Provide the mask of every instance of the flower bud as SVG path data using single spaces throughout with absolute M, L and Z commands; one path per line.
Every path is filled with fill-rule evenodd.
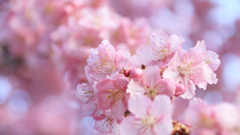
M 130 70 L 124 70 L 124 75 L 125 77 L 129 77 L 130 75 Z
M 176 87 L 175 95 L 173 96 L 179 96 L 185 93 L 186 91 L 186 87 L 182 84 L 177 84 L 175 85 Z
M 142 69 L 136 68 L 134 68 L 130 70 L 130 77 L 133 78 L 141 78 L 143 73 Z

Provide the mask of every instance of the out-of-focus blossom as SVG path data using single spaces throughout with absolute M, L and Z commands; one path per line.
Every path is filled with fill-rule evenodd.
M 111 0 L 111 3 L 113 6 L 117 11 L 119 13 L 124 16 L 131 17 L 129 18 L 144 17 L 142 16 L 147 17 L 154 13 L 156 10 L 160 9 L 165 6 L 166 6 L 169 1 L 165 0 L 131 0 L 132 1 L 124 0 Z
M 133 53 L 135 53 L 135 51 L 140 45 L 147 44 L 149 40 L 149 36 L 151 32 L 151 29 L 147 21 L 148 20 L 142 19 L 144 18 L 139 19 L 135 19 L 134 22 L 127 18 L 122 18 L 118 27 L 110 33 L 109 34 L 107 38 L 109 38 L 110 42 L 117 45 L 125 44 L 128 49 L 129 50 Z
M 207 105 L 207 104 L 204 100 L 194 98 L 189 104 L 189 107 L 186 112 L 185 117 L 186 123 L 190 126 L 192 126 L 192 129 L 191 134 L 196 135 L 203 135 L 204 133 L 215 134 L 220 134 L 233 135 L 240 131 L 238 131 L 238 124 L 240 119 L 239 114 L 239 110 L 233 104 L 227 103 L 221 103 L 214 105 Z

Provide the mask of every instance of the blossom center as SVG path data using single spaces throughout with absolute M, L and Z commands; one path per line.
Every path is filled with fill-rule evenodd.
M 192 67 L 193 62 L 189 63 L 191 64 L 184 64 L 182 65 L 178 68 L 180 75 L 185 76 L 190 76 L 193 72 L 193 65 Z
M 115 90 L 108 89 L 110 90 L 107 90 L 111 93 L 110 94 L 106 96 L 106 101 L 107 103 L 109 99 L 111 101 L 109 102 L 115 103 L 111 106 L 114 106 L 115 105 L 117 101 L 122 100 L 124 96 L 123 88 L 119 88 Z M 122 90 L 119 90 L 120 89 Z
M 154 99 L 157 95 L 157 94 L 161 93 L 161 86 L 148 86 L 144 89 L 146 89 L 145 96 L 146 94 L 149 98 Z
M 99 52 L 99 59 L 95 60 L 98 62 L 94 64 L 98 67 L 97 68 L 95 71 L 101 73 L 110 73 L 115 70 L 115 64 L 114 60 L 109 57 L 109 55 L 100 54 Z
M 211 63 L 212 59 L 208 54 L 205 54 L 204 59 L 207 64 Z
M 83 95 L 84 98 L 88 98 L 88 100 L 84 102 L 87 104 L 91 101 L 94 100 L 94 91 L 92 89 L 91 90 L 89 86 L 87 86 L 81 90 L 84 92 Z M 83 103 L 83 100 L 82 101 Z
M 102 121 L 102 125 L 100 126 L 105 126 L 105 128 L 109 128 L 109 126 L 110 126 L 114 123 L 114 119 L 103 114 L 104 117 L 105 115 L 105 119 L 101 120 Z
M 151 116 L 148 116 L 136 122 L 138 123 L 142 126 L 140 126 L 141 132 L 143 132 L 149 130 L 152 128 L 156 121 L 156 119 L 155 118 Z
M 166 43 L 168 42 L 164 43 L 161 38 L 160 42 L 158 39 L 156 42 L 157 45 L 156 46 L 152 46 L 152 51 L 154 52 L 150 53 L 148 51 L 148 53 L 151 57 L 152 58 L 156 60 L 164 60 L 169 54 L 168 43 Z

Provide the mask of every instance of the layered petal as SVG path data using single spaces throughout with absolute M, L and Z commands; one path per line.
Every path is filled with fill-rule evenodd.
M 156 123 L 155 124 L 153 128 L 153 129 L 155 132 L 156 133 L 160 135 L 170 135 L 173 130 L 172 120 L 170 116 L 164 116 L 163 118 Z
M 168 115 L 170 110 L 171 104 L 171 102 L 170 97 L 163 95 L 160 95 L 156 96 L 153 102 L 153 107 L 152 109 L 154 110 L 151 110 L 151 115 L 154 117 L 158 117 Z
M 147 97 L 143 95 L 136 95 L 138 96 L 134 96 L 129 99 L 129 107 L 128 107 L 130 112 L 134 114 L 136 118 L 143 118 L 147 116 L 148 114 L 147 109 L 148 111 L 151 107 L 151 105 L 152 101 Z

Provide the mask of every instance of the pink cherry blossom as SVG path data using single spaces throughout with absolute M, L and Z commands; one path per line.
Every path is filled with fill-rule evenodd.
M 170 109 L 171 105 L 171 101 L 170 101 L 169 97 L 168 97 L 164 95 L 160 95 L 155 97 L 154 101 L 143 95 L 137 95 L 139 96 L 134 96 L 129 99 L 129 105 L 128 110 L 133 114 L 124 118 L 120 125 L 120 130 L 121 134 L 125 135 L 129 134 L 134 135 L 157 135 L 161 134 L 166 135 L 171 134 L 173 127 L 171 118 L 169 114 Z
M 142 44 L 146 44 L 148 40 L 150 33 L 150 27 L 148 23 L 145 19 L 142 18 L 131 21 L 131 19 L 122 17 L 119 21 L 121 21 L 120 22 L 117 28 L 110 32 L 107 38 L 109 39 L 111 43 L 116 44 L 125 44 L 130 47 L 132 47 L 128 49 L 135 51 L 136 47 L 140 46 Z M 134 49 L 131 48 L 135 47 L 134 48 Z
M 93 114 L 96 107 L 95 100 L 95 92 L 96 92 L 91 85 L 90 85 L 86 83 L 82 83 L 84 84 L 80 84 L 77 86 L 77 90 L 78 90 L 76 94 L 76 97 L 80 100 L 82 104 L 81 105 L 81 110 L 83 115 L 91 115 Z
M 150 39 L 150 45 L 144 45 L 140 46 L 136 52 L 139 57 L 139 60 L 143 63 L 141 64 L 147 65 L 152 63 L 157 64 L 161 64 L 161 63 L 165 65 L 169 62 L 176 52 L 178 50 L 179 50 L 184 40 L 181 36 L 173 35 L 169 36 L 165 33 L 163 32 L 159 32 L 157 33 L 153 33 Z
M 210 68 L 214 71 L 216 71 L 220 64 L 219 55 L 212 51 L 206 50 L 206 45 L 204 41 L 202 40 L 203 41 L 198 41 L 196 47 L 197 48 L 202 51 L 203 55 L 203 58 Z M 216 75 L 213 71 L 211 78 L 211 82 L 209 83 L 215 83 L 215 85 L 217 81 L 216 79 Z M 207 85 L 207 82 L 199 84 L 198 83 L 198 87 L 201 88 L 206 89 Z
M 103 133 L 112 133 L 115 126 L 116 126 L 117 120 L 114 118 L 112 116 L 111 110 L 105 110 L 107 111 L 100 110 L 94 118 L 96 120 L 94 128 L 100 132 Z
M 203 135 L 203 133 L 215 134 L 234 135 L 231 133 L 239 133 L 238 128 L 237 130 L 239 123 L 240 119 L 239 114 L 239 110 L 232 104 L 224 102 L 217 104 L 213 105 L 209 105 L 204 101 L 200 99 L 195 98 L 190 101 L 189 106 L 185 114 L 185 120 L 188 125 L 192 126 L 192 131 L 190 132 L 194 135 Z
M 206 88 L 206 87 L 202 85 L 207 83 L 212 84 L 216 84 L 218 80 L 217 80 L 216 76 L 212 70 L 206 63 L 203 58 L 203 56 L 204 56 L 202 52 L 198 47 L 196 47 L 189 49 L 186 53 L 184 50 L 180 50 L 173 58 L 167 69 L 163 72 L 163 77 L 171 79 L 173 82 L 178 83 L 182 83 L 185 87 L 186 85 L 186 92 L 181 96 L 184 98 L 188 99 L 192 98 L 195 94 L 195 89 L 196 91 L 195 85 L 197 85 L 201 88 L 207 89 Z
M 196 47 L 199 47 L 199 50 L 202 50 L 204 57 L 205 62 L 206 62 L 213 71 L 216 71 L 218 68 L 220 64 L 219 55 L 216 53 L 212 51 L 208 50 L 206 50 L 206 44 L 204 40 L 200 41 L 198 41 L 196 45 Z
M 131 95 L 131 96 L 135 95 L 139 95 L 139 94 L 143 95 L 143 94 L 148 96 L 149 98 L 154 99 L 157 95 L 162 94 L 164 94 L 168 96 L 173 96 L 175 93 L 175 88 L 176 90 L 175 84 L 168 79 L 162 79 L 160 76 L 160 69 L 156 67 L 158 66 L 152 66 L 154 67 L 148 66 L 144 71 L 141 78 L 137 79 L 131 79 L 131 80 L 128 86 L 127 93 L 128 91 Z
M 209 106 L 208 106 L 206 102 L 198 98 L 193 98 L 189 103 L 189 107 L 186 112 L 185 115 L 185 119 L 186 123 L 190 126 L 200 126 L 202 124 L 208 126 L 213 126 L 215 124 L 215 120 L 213 112 L 213 107 Z
M 123 18 L 122 21 L 123 19 L 122 26 L 123 24 L 122 28 L 126 41 L 126 42 L 130 47 L 142 45 L 140 44 L 146 44 L 148 40 L 150 33 L 151 35 L 150 30 L 151 30 L 147 21 L 148 20 L 146 20 L 142 18 L 133 20 L 135 21 L 130 21 L 130 19 L 127 19 Z
M 120 50 L 119 51 L 115 51 L 115 50 L 111 44 L 106 40 L 104 40 L 97 49 L 93 50 L 87 61 L 88 62 L 88 66 L 92 69 L 92 76 L 97 80 L 105 78 L 107 75 L 111 77 L 119 73 L 122 69 L 126 65 L 127 61 L 125 57 L 124 52 Z
M 99 83 L 98 83 L 96 87 L 98 91 L 96 95 L 96 102 L 99 108 L 105 110 L 106 110 L 110 109 L 113 117 L 120 120 L 124 114 L 127 109 L 128 104 L 127 103 L 129 96 L 129 95 L 126 91 L 128 83 L 128 82 L 127 78 L 117 78 L 116 80 L 112 80 L 108 79 L 104 80 Z
M 240 117 L 239 112 L 240 114 L 239 108 L 237 108 L 234 104 L 223 102 L 220 103 L 215 106 L 215 114 L 216 120 L 218 124 L 222 129 L 229 130 L 229 131 L 236 130 L 236 128 L 239 128 Z M 237 132 L 240 133 L 240 131 Z

